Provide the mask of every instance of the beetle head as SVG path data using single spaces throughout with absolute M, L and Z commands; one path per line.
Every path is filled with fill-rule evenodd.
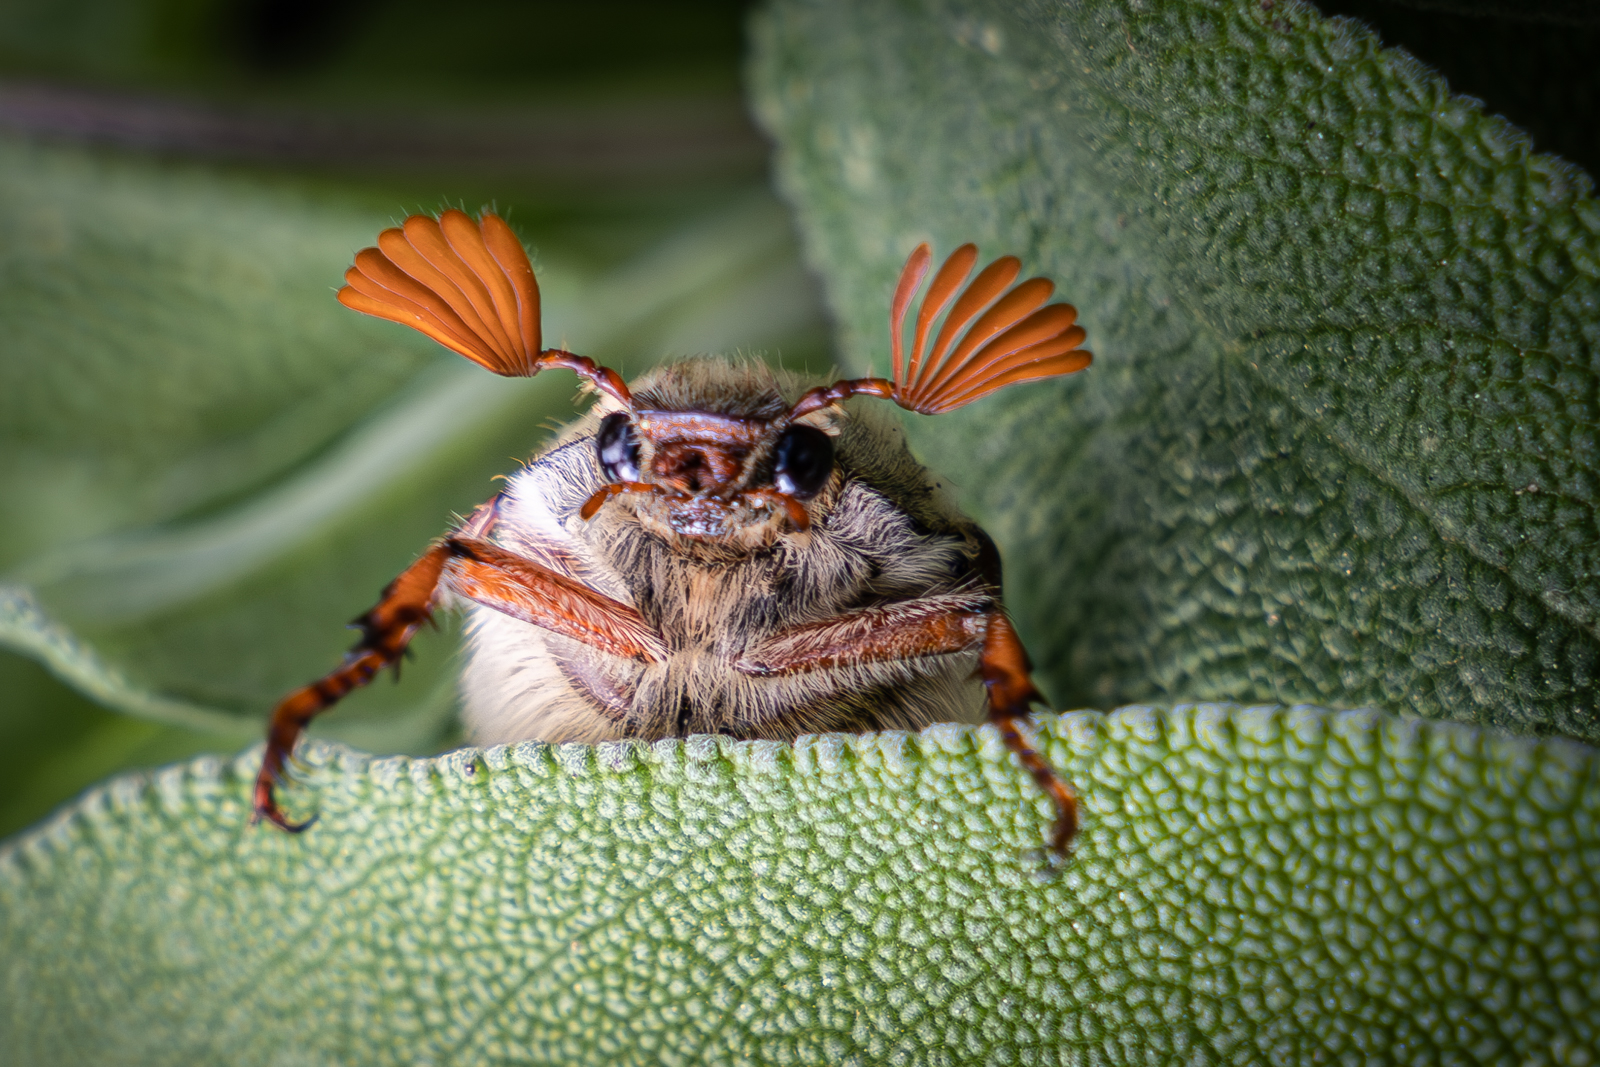
M 664 367 L 641 383 L 626 406 L 607 399 L 595 438 L 596 458 L 607 484 L 589 500 L 580 514 L 588 519 L 614 498 L 647 526 L 676 537 L 748 547 L 769 542 L 787 529 L 807 530 L 833 479 L 837 411 L 819 411 L 794 419 L 771 370 L 701 358 Z
M 809 390 L 793 405 L 785 405 L 768 373 L 764 384 L 713 362 L 679 364 L 723 371 L 716 381 L 699 381 L 693 373 L 663 376 L 633 393 L 616 372 L 564 350 L 541 349 L 540 296 L 527 253 L 502 219 L 486 212 L 475 222 L 462 211 L 448 210 L 437 219 L 417 215 L 379 235 L 379 246 L 359 252 L 338 299 L 356 310 L 409 325 L 498 374 L 523 377 L 554 366 L 573 369 L 606 398 L 607 410 L 596 437 L 597 457 L 608 483 L 580 509 L 586 519 L 620 496 L 645 523 L 677 538 L 745 545 L 775 538 L 785 522 L 803 532 L 834 479 L 834 426 L 842 401 L 861 394 L 882 397 L 921 414 L 947 413 L 1009 385 L 1070 374 L 1089 365 L 1092 355 L 1078 347 L 1086 337 L 1070 304 L 1047 304 L 1053 283 L 1038 277 L 1014 285 L 1021 265 L 1012 255 L 995 260 L 967 282 L 978 257 L 975 245 L 962 245 L 936 271 L 912 324 L 906 316 L 932 262 L 929 247 L 920 244 L 907 260 L 891 302 L 892 378 L 847 379 Z M 913 326 L 909 358 L 905 343 L 908 324 Z

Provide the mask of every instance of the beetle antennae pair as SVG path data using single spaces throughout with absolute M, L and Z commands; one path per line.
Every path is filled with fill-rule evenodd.
M 921 414 L 944 414 L 1011 385 L 1070 374 L 1088 367 L 1093 355 L 1078 348 L 1086 336 L 1070 303 L 1046 304 L 1055 286 L 1037 276 L 1014 286 L 1021 264 L 1015 256 L 1003 256 L 988 265 L 963 289 L 977 260 L 977 247 L 970 243 L 957 247 L 935 274 L 917 313 L 908 365 L 904 345 L 907 312 L 931 265 L 930 247 L 923 242 L 909 255 L 891 304 L 892 378 L 847 379 L 806 392 L 787 415 L 790 420 L 857 395 L 880 396 Z M 485 213 L 477 223 L 462 211 L 451 208 L 437 219 L 418 215 L 378 235 L 378 246 L 358 253 L 337 298 L 349 308 L 412 327 L 498 375 L 524 377 L 552 367 L 567 367 L 631 409 L 634 399 L 618 373 L 565 350 L 541 348 L 540 295 L 531 264 L 519 240 L 500 216 Z M 931 339 L 932 325 L 949 308 L 941 328 Z

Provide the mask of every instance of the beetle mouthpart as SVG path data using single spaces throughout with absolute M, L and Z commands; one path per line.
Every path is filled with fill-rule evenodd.
M 727 501 L 709 497 L 698 496 L 669 501 L 663 510 L 664 514 L 655 515 L 656 521 L 662 521 L 675 535 L 699 541 L 724 543 L 734 541 L 745 528 L 745 524 L 736 521 L 734 511 Z
M 744 456 L 731 455 L 722 449 L 689 442 L 674 442 L 658 445 L 652 464 L 652 474 L 661 483 L 684 494 L 721 493 L 742 473 Z
M 779 505 L 783 508 L 797 532 L 807 532 L 811 524 L 810 515 L 801 502 L 790 495 L 776 489 L 758 488 L 745 491 L 740 495 L 745 498 Z
M 752 522 L 747 514 L 741 523 L 736 513 L 767 506 L 769 515 L 774 508 L 785 517 L 798 533 L 810 530 L 811 517 L 804 505 L 793 496 L 768 486 L 739 491 L 730 499 L 704 494 L 684 494 L 658 484 L 639 482 L 618 482 L 603 486 L 585 501 L 578 513 L 582 521 L 592 520 L 609 500 L 617 496 L 636 494 L 658 498 L 666 503 L 663 509 L 648 509 L 639 516 L 648 523 L 659 523 L 677 535 L 703 541 L 735 540 L 771 522 L 770 516 Z
M 613 497 L 628 493 L 638 493 L 652 495 L 670 495 L 663 487 L 649 483 L 637 482 L 619 482 L 605 485 L 586 500 L 579 510 L 579 517 L 585 521 L 591 520 L 605 503 Z

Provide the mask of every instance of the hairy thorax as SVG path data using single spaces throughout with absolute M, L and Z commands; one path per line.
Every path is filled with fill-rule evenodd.
M 585 501 L 606 483 L 595 461 L 594 416 L 578 423 L 511 480 L 498 508 L 492 539 L 635 609 L 662 639 L 666 655 L 653 664 L 615 656 L 483 606 L 470 607 L 468 658 L 462 681 L 465 723 L 473 742 L 488 744 L 527 739 L 582 741 L 720 733 L 736 737 L 784 739 L 811 732 L 920 727 L 936 721 L 978 721 L 983 711 L 983 692 L 975 677 L 976 651 L 792 672 L 751 661 L 752 652 L 773 636 L 860 609 L 921 597 L 938 606 L 990 603 L 975 574 L 976 530 L 944 503 L 925 471 L 911 459 L 892 421 L 845 427 L 835 479 L 814 503 L 811 528 L 797 531 L 780 514 L 740 516 L 739 536 L 696 536 L 692 514 L 668 514 L 653 497 L 621 498 L 587 521 L 578 514 Z M 709 508 L 706 523 L 728 521 Z

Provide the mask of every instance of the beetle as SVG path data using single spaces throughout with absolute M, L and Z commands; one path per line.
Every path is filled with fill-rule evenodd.
M 1001 603 L 1001 558 L 992 540 L 948 500 L 935 478 L 913 459 L 892 412 L 851 398 L 884 398 L 918 414 L 944 414 L 1010 385 L 1075 373 L 1092 362 L 1073 306 L 1048 302 L 1055 287 L 1043 277 L 1016 283 L 1020 261 L 1002 256 L 971 277 L 978 249 L 963 244 L 937 269 L 911 323 L 907 313 L 932 264 L 928 244 L 910 253 L 890 303 L 892 375 L 812 383 L 757 363 L 703 357 L 666 364 L 632 383 L 586 357 L 542 346 L 539 290 L 527 253 L 501 217 L 448 210 L 437 218 L 415 214 L 357 254 L 337 299 L 354 310 L 410 326 L 497 374 L 522 377 L 559 367 L 575 371 L 598 401 L 451 532 L 431 545 L 354 624 L 362 637 L 335 671 L 285 697 L 273 711 L 254 795 L 254 816 L 295 832 L 273 792 L 308 721 L 400 659 L 413 635 L 441 606 L 464 604 L 469 614 L 461 691 L 466 732 L 473 742 L 648 740 L 702 733 L 784 740 L 814 732 L 906 729 L 985 716 L 1057 807 L 1051 844 L 1064 853 L 1079 826 L 1075 794 L 1023 737 L 1019 723 L 1042 697 L 1031 681 L 1028 657 Z

